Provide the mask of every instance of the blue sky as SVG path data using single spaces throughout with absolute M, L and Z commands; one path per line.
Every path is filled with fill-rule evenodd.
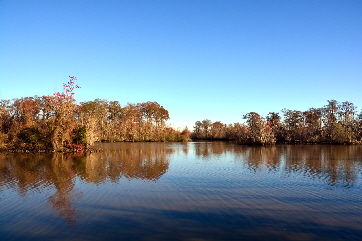
M 279 112 L 284 108 L 304 111 L 311 107 L 323 107 L 330 99 L 353 102 L 360 110 L 362 106 L 362 1 L 353 0 L 343 1 L 324 0 L 270 1 L 155 0 L 143 1 L 101 0 L 0 0 L 0 99 L 11 99 L 19 97 L 51 94 L 62 89 L 62 83 L 67 82 L 69 75 L 76 76 L 81 89 L 77 89 L 75 96 L 78 102 L 97 99 L 118 100 L 121 104 L 157 101 L 171 113 L 169 123 L 176 127 L 187 125 L 191 128 L 197 120 L 208 119 L 225 123 L 241 122 L 243 114 L 253 111 L 265 115 L 270 111 Z

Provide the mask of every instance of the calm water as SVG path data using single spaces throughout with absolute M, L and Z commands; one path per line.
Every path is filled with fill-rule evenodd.
M 111 143 L 99 144 L 104 151 L 85 155 L 39 154 L 0 154 L 0 240 L 208 240 L 362 240 L 362 146 L 332 146 L 308 145 L 261 147 L 240 146 L 224 142 L 192 142 L 188 143 Z

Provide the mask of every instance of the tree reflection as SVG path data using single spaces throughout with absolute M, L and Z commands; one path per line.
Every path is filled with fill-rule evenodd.
M 305 176 L 312 178 L 324 178 L 324 182 L 331 186 L 341 185 L 348 188 L 352 187 L 355 183 L 357 179 L 358 170 L 357 166 L 361 160 L 362 154 L 362 146 L 345 146 L 337 145 L 315 146 L 317 145 L 307 146 L 302 145 L 300 146 L 289 146 L 285 149 L 286 163 L 286 169 L 288 172 L 303 171 Z
M 97 153 L 92 153 L 82 157 L 75 161 L 77 175 L 83 180 L 87 182 L 98 183 L 109 181 L 117 182 L 122 177 L 129 179 L 140 179 L 148 181 L 157 181 L 163 174 L 167 172 L 169 165 L 169 155 L 173 153 L 173 149 L 165 148 L 165 145 L 158 143 L 116 143 L 114 148 L 109 148 Z M 107 144 L 108 147 L 112 147 L 112 144 Z
M 231 142 L 223 141 L 212 141 L 208 142 L 195 142 L 195 146 L 194 147 L 196 156 L 201 157 L 206 159 L 210 157 L 211 155 L 215 156 L 219 156 L 225 153 L 226 152 L 230 152 L 233 145 L 230 145 Z
M 51 169 L 47 173 L 47 180 L 55 186 L 56 191 L 53 195 L 48 198 L 53 208 L 58 211 L 58 216 L 65 218 L 69 225 L 76 226 L 76 220 L 80 218 L 76 214 L 76 207 L 73 207 L 72 203 L 74 202 L 75 197 L 80 198 L 82 194 L 74 188 L 75 173 L 73 169 L 73 164 L 71 156 L 65 156 L 61 154 L 55 153 L 52 157 L 50 164 Z
M 76 225 L 76 220 L 79 218 L 76 214 L 76 207 L 73 206 L 74 199 L 81 197 L 81 193 L 74 189 L 74 184 L 75 174 L 72 163 L 72 156 L 55 153 L 56 154 L 0 154 L 0 163 L 1 184 L 18 191 L 21 196 L 25 197 L 32 192 L 44 192 L 48 190 L 54 189 L 55 193 L 49 197 L 49 201 L 54 209 L 57 210 L 59 216 L 64 218 L 72 226 Z
M 201 142 L 172 145 L 162 143 L 108 143 L 102 146 L 104 150 L 96 153 L 80 154 L 62 154 L 58 153 L 48 154 L 18 154 L 0 153 L 0 190 L 11 189 L 17 191 L 21 196 L 26 197 L 34 193 L 52 192 L 48 198 L 49 203 L 54 211 L 70 225 L 75 226 L 78 218 L 76 200 L 82 198 L 82 193 L 75 188 L 76 179 L 89 183 L 98 184 L 108 182 L 118 182 L 122 178 L 129 180 L 136 179 L 147 181 L 157 181 L 168 171 L 170 155 L 176 152 L 177 155 L 184 155 L 192 158 L 196 157 L 208 161 L 217 161 L 223 158 L 233 158 L 236 164 L 240 164 L 253 173 L 276 173 L 285 177 L 296 175 L 301 175 L 309 178 L 322 180 L 330 187 L 336 187 L 352 188 L 358 180 L 362 167 L 362 146 L 324 145 L 294 145 L 256 146 L 242 146 L 224 142 Z
M 224 155 L 230 154 L 234 156 L 236 162 L 243 164 L 250 170 L 254 172 L 265 170 L 269 172 L 282 171 L 285 175 L 300 174 L 309 178 L 318 178 L 322 180 L 331 187 L 336 185 L 350 188 L 356 183 L 358 172 L 361 168 L 362 156 L 362 146 L 358 145 L 351 146 L 347 145 L 285 145 L 263 146 L 243 146 L 228 144 L 225 142 L 201 142 L 195 144 L 195 153 L 197 157 L 207 160 L 212 156 L 217 156 L 221 157 Z
M 173 149 L 168 149 L 156 143 L 145 146 L 139 143 L 135 149 L 135 145 L 126 147 L 121 149 L 109 149 L 98 153 L 84 154 L 63 154 L 59 153 L 49 154 L 0 154 L 0 189 L 15 189 L 21 196 L 26 197 L 29 193 L 36 192 L 40 193 L 52 190 L 56 190 L 49 198 L 49 202 L 54 210 L 72 226 L 76 226 L 76 221 L 79 217 L 76 212 L 77 208 L 73 203 L 78 199 L 82 197 L 82 193 L 75 188 L 75 181 L 77 177 L 86 182 L 98 184 L 107 181 L 117 182 L 123 177 L 129 180 L 134 179 L 139 179 L 151 181 L 156 181 L 168 170 L 169 164 L 168 156 L 173 153 Z

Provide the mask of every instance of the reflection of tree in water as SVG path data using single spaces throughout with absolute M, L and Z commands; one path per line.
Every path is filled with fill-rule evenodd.
M 243 146 L 242 150 L 238 153 L 246 163 L 249 168 L 255 171 L 258 169 L 262 168 L 266 168 L 270 171 L 274 171 L 280 164 L 280 163 L 282 156 L 281 154 L 275 146 L 253 146 L 247 147 Z
M 53 195 L 48 199 L 51 203 L 53 208 L 59 212 L 59 216 L 65 218 L 68 223 L 72 226 L 76 226 L 76 220 L 80 218 L 81 217 L 76 215 L 76 207 L 73 207 L 72 204 L 74 201 L 74 197 L 72 196 L 75 196 L 79 198 L 82 196 L 78 194 L 72 194 L 72 192 L 65 193 L 57 191 L 54 195 Z
M 76 207 L 71 206 L 74 201 L 75 197 L 80 198 L 82 193 L 76 191 L 74 188 L 75 173 L 73 169 L 73 163 L 72 158 L 66 157 L 64 155 L 55 153 L 53 156 L 51 163 L 51 168 L 48 174 L 48 180 L 55 185 L 57 192 L 51 196 L 50 196 L 49 200 L 52 204 L 53 208 L 59 212 L 59 216 L 65 218 L 70 225 L 75 225 L 76 220 L 80 218 L 76 214 Z
M 196 156 L 200 157 L 206 160 L 212 155 L 213 156 L 220 156 L 231 150 L 232 145 L 230 145 L 230 142 L 222 141 L 210 141 L 208 142 L 195 142 L 194 145 L 195 152 Z
M 0 154 L 0 170 L 1 186 L 8 188 L 16 189 L 21 196 L 26 196 L 30 190 L 36 192 L 42 189 L 43 185 L 48 185 L 48 183 L 42 183 L 40 180 L 39 166 L 37 165 L 40 160 L 37 156 L 27 155 L 19 156 L 21 155 Z
M 82 194 L 74 189 L 76 175 L 88 182 L 99 183 L 107 180 L 116 181 L 123 177 L 130 179 L 139 179 L 156 181 L 168 170 L 169 164 L 168 157 L 174 150 L 168 149 L 163 145 L 153 144 L 143 144 L 139 143 L 136 145 L 127 145 L 122 149 L 116 149 L 104 150 L 103 152 L 80 156 L 67 155 L 61 154 L 0 154 L 0 186 L 17 190 L 19 194 L 25 197 L 30 192 L 41 192 L 49 190 L 52 186 L 57 190 L 53 195 L 49 197 L 49 201 L 54 209 L 58 212 L 59 216 L 65 218 L 69 224 L 74 225 L 76 221 L 79 217 L 76 214 L 76 207 L 73 206 L 75 199 L 80 198 Z
M 282 169 L 286 175 L 297 174 L 312 178 L 319 178 L 330 186 L 343 186 L 349 188 L 353 186 L 357 180 L 359 171 L 361 170 L 362 154 L 362 146 L 358 145 L 284 145 L 262 146 L 247 146 L 229 145 L 216 142 L 207 142 L 195 144 L 195 151 L 196 155 L 205 159 L 210 158 L 212 154 L 220 156 L 229 153 L 235 156 L 236 160 L 246 165 L 247 168 L 254 172 L 264 169 L 270 172 L 275 172 Z
M 164 147 L 167 147 L 159 143 L 125 143 L 114 149 L 106 149 L 102 152 L 85 155 L 73 154 L 62 154 L 58 153 L 50 154 L 0 154 L 0 188 L 13 189 L 17 190 L 19 194 L 25 197 L 31 192 L 37 192 L 39 193 L 47 191 L 54 187 L 56 192 L 48 198 L 53 208 L 57 211 L 59 216 L 65 219 L 72 226 L 76 225 L 76 221 L 79 217 L 76 213 L 76 208 L 73 204 L 76 199 L 82 196 L 80 192 L 74 189 L 76 175 L 86 182 L 99 183 L 106 181 L 112 181 L 117 182 L 123 177 L 130 179 L 139 179 L 156 181 L 168 170 L 169 164 L 168 156 L 175 151 Z
M 104 149 L 103 151 L 96 153 L 92 153 L 76 162 L 77 168 L 77 175 L 87 182 L 100 183 L 110 180 L 116 182 L 121 178 L 149 180 L 155 181 L 159 179 L 163 174 L 167 172 L 169 165 L 168 156 L 174 152 L 174 149 L 165 148 L 165 145 L 160 143 L 114 143 L 115 148 Z M 108 146 L 112 146 L 110 143 Z
M 303 175 L 313 178 L 318 177 L 323 177 L 328 185 L 332 186 L 341 185 L 345 187 L 352 187 L 357 180 L 358 170 L 361 170 L 362 150 L 362 146 L 330 145 L 321 146 L 315 145 L 307 146 L 309 145 L 303 145 L 299 146 L 286 146 L 285 155 L 291 158 L 286 160 L 289 173 L 303 170 Z
M 5 154 L 0 156 L 0 163 L 1 185 L 5 185 L 9 188 L 16 189 L 20 195 L 26 197 L 29 192 L 41 192 L 49 190 L 52 186 L 56 189 L 56 193 L 49 197 L 49 201 L 54 209 L 57 210 L 59 216 L 65 218 L 69 224 L 74 225 L 78 218 L 76 214 L 76 207 L 73 207 L 74 197 L 78 198 L 82 195 L 74 189 L 74 180 L 75 174 L 73 170 L 71 157 L 56 153 L 54 154 Z

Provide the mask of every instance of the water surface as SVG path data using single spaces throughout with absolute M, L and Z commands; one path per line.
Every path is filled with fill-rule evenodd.
M 362 240 L 362 146 L 304 145 L 284 145 L 267 147 L 253 146 L 241 146 L 225 142 L 191 142 L 187 143 L 110 143 L 98 144 L 104 151 L 90 154 L 0 154 L 0 240 Z

